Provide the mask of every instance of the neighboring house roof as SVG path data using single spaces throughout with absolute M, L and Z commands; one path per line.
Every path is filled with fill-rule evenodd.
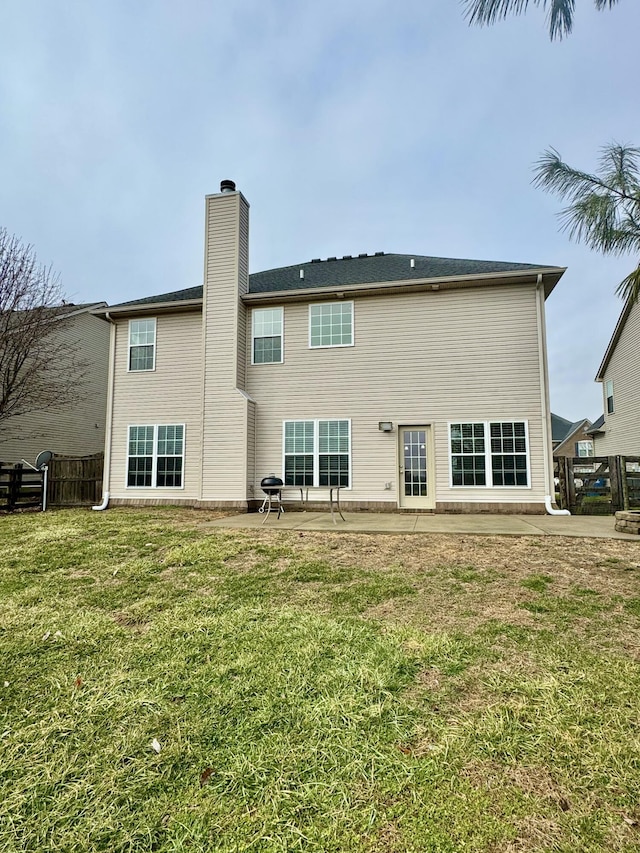
M 590 429 L 586 430 L 587 434 L 594 435 L 599 433 L 604 432 L 605 420 L 604 413 L 592 423 Z
M 577 440 L 581 440 L 577 437 L 586 433 L 591 426 L 590 420 L 585 418 L 576 422 L 570 423 L 564 419 L 552 414 L 552 437 L 554 449 L 568 442 L 575 437 Z M 564 428 L 564 424 L 569 424 L 565 432 L 561 436 L 561 427 Z M 554 430 L 554 417 L 556 420 L 556 430 Z
M 447 281 L 489 278 L 519 277 L 539 273 L 545 274 L 545 296 L 549 294 L 564 271 L 561 267 L 505 262 L 456 259 L 404 254 L 388 254 L 381 252 L 372 255 L 345 256 L 341 258 L 315 259 L 308 262 L 250 274 L 248 295 L 270 294 L 353 286 L 396 282 Z M 110 306 L 108 310 L 162 303 L 192 303 L 202 300 L 203 287 L 199 286 L 129 301 Z
M 624 305 L 621 313 L 609 343 L 602 362 L 595 377 L 595 381 L 603 381 L 605 372 L 623 330 L 624 326 L 634 304 L 633 300 L 629 298 Z
M 566 419 L 551 413 L 552 440 L 554 444 L 563 441 L 566 436 L 571 432 L 572 423 Z

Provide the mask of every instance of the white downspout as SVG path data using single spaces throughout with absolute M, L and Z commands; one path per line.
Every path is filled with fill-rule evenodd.
M 105 317 L 111 325 L 110 334 L 110 352 L 108 376 L 107 403 L 105 437 L 104 471 L 103 476 L 103 495 L 102 502 L 98 505 L 91 507 L 95 511 L 103 511 L 108 507 L 110 495 L 109 487 L 111 446 L 113 405 L 113 388 L 115 369 L 116 324 L 107 310 Z
M 552 449 L 549 445 L 550 423 L 550 414 L 548 369 L 546 355 L 546 336 L 544 314 L 544 298 L 543 275 L 538 273 L 536 285 L 536 302 L 538 333 L 538 342 L 541 385 L 541 405 L 544 425 L 543 434 L 543 452 L 545 484 L 547 492 L 544 499 L 545 510 L 551 516 L 571 516 L 570 510 L 557 509 L 552 506 L 552 496 L 555 492 L 555 486 L 553 482 L 553 466 Z

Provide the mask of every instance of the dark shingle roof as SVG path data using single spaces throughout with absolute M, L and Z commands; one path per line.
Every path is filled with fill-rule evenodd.
M 591 426 L 587 431 L 587 434 L 594 434 L 602 430 L 605 425 L 605 417 L 603 413 L 595 420 Z
M 552 413 L 551 412 L 552 442 L 562 442 L 566 436 L 570 434 L 573 423 L 565 419 Z
M 266 293 L 373 283 L 453 277 L 470 277 L 495 273 L 521 272 L 549 267 L 542 265 L 478 260 L 443 258 L 403 254 L 388 254 L 381 252 L 370 255 L 346 256 L 324 260 L 317 259 L 312 261 L 255 273 L 249 276 L 249 293 Z M 131 305 L 176 302 L 202 298 L 202 287 L 198 286 L 121 303 L 110 307 L 115 308 Z M 300 270 L 304 270 L 304 277 L 300 278 Z M 410 266 L 413 258 L 414 266 Z
M 323 287 L 448 277 L 453 276 L 469 276 L 541 268 L 535 265 L 473 260 L 464 260 L 415 255 L 377 253 L 372 255 L 319 260 L 256 273 L 250 276 L 249 293 L 261 293 Z M 300 278 L 300 269 L 304 270 L 304 278 Z M 410 263 L 412 259 L 416 262 L 413 268 Z

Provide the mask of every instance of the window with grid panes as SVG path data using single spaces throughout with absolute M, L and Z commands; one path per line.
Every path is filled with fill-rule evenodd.
M 183 484 L 184 450 L 184 425 L 146 425 L 142 426 L 130 426 L 128 436 L 127 487 L 166 488 L 181 488 Z
M 486 486 L 486 466 L 485 423 L 456 423 L 450 424 L 450 435 L 452 486 Z
M 527 440 L 525 422 L 490 422 L 492 485 L 497 486 L 528 486 Z
M 129 320 L 129 351 L 128 368 L 130 372 L 141 371 L 151 371 L 155 369 L 156 319 Z
M 283 359 L 282 333 L 283 329 L 283 308 L 274 308 L 254 309 L 252 313 L 252 364 L 281 363 Z
M 499 422 L 463 422 L 450 424 L 451 486 L 480 486 L 497 487 L 512 486 L 529 487 L 528 437 L 526 421 L 501 421 Z
M 284 421 L 284 485 L 303 486 L 333 486 L 350 487 L 350 420 L 313 420 L 311 421 Z
M 353 302 L 341 302 L 315 304 L 309 305 L 309 340 L 311 348 L 324 347 L 351 346 L 353 342 Z

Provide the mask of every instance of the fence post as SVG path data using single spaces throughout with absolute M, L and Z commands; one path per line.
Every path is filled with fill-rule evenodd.
M 627 477 L 627 464 L 626 457 L 620 455 L 617 459 L 619 467 L 619 476 L 621 500 L 621 509 L 628 510 L 630 506 L 629 491 Z
M 575 513 L 576 507 L 576 496 L 574 476 L 573 465 L 573 459 L 570 457 L 565 457 L 566 485 L 568 509 L 573 513 Z
M 623 505 L 620 474 L 620 457 L 608 456 L 609 475 L 611 495 L 611 506 L 612 514 L 621 509 Z
M 10 469 L 9 476 L 8 503 L 8 511 L 13 512 L 18 501 L 22 484 L 22 465 L 18 464 L 12 469 Z

